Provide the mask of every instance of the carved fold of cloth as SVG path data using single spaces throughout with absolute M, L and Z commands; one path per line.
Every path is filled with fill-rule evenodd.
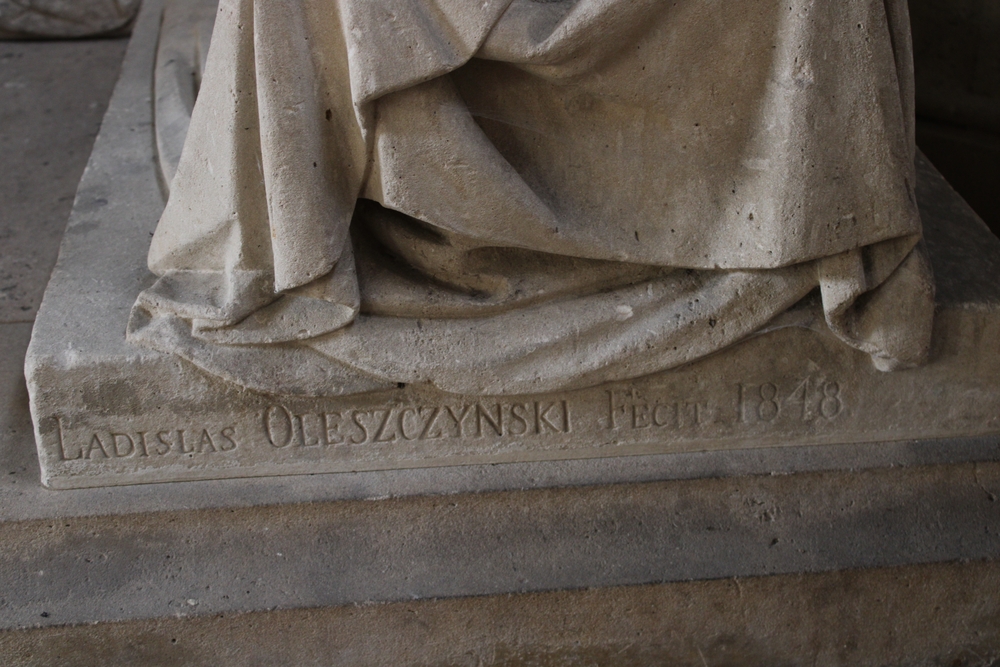
M 129 324 L 129 340 L 186 358 L 208 372 L 258 391 L 329 396 L 425 382 L 452 393 L 531 393 L 636 377 L 690 362 L 748 337 L 818 288 L 829 330 L 886 370 L 920 364 L 928 354 L 934 292 L 915 201 L 912 70 L 906 0 L 728 0 L 722 3 L 680 0 L 221 0 L 205 74 L 171 193 L 150 248 L 149 267 L 160 279 L 138 298 Z

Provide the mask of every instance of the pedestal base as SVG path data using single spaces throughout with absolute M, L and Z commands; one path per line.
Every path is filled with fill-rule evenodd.
M 151 92 L 156 38 L 140 34 L 133 46 L 80 190 L 57 264 L 36 322 L 25 365 L 44 484 L 57 489 L 218 478 L 413 469 L 423 491 L 478 490 L 475 483 L 454 486 L 454 466 L 509 464 L 506 480 L 516 488 L 542 476 L 551 484 L 576 484 L 585 468 L 587 481 L 636 481 L 653 456 L 659 469 L 714 475 L 726 459 L 739 471 L 739 452 L 768 449 L 767 468 L 796 470 L 817 446 L 851 445 L 839 455 L 845 468 L 880 460 L 889 442 L 921 442 L 947 460 L 958 440 L 1000 435 L 1000 243 L 927 162 L 921 160 L 918 189 L 928 245 L 938 282 L 938 305 L 932 361 L 921 369 L 891 373 L 875 371 L 867 356 L 848 348 L 826 331 L 819 311 L 804 303 L 767 331 L 699 362 L 653 376 L 571 392 L 516 397 L 458 396 L 415 387 L 336 399 L 266 396 L 231 386 L 174 357 L 131 346 L 124 339 L 127 316 L 137 294 L 153 280 L 144 263 L 150 236 L 164 204 L 154 149 Z M 672 466 L 669 456 L 688 455 Z

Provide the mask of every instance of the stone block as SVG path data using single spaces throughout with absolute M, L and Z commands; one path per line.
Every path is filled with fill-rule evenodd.
M 506 464 L 545 471 L 550 484 L 570 483 L 580 462 L 599 459 L 600 481 L 630 481 L 630 458 L 676 456 L 768 450 L 771 468 L 806 459 L 815 446 L 853 445 L 839 465 L 853 467 L 878 458 L 888 443 L 938 443 L 945 458 L 957 440 L 993 443 L 1000 430 L 1000 261 L 1000 243 L 925 160 L 920 160 L 918 189 L 927 245 L 937 279 L 938 301 L 931 363 L 920 369 L 888 373 L 876 371 L 868 358 L 835 340 L 808 299 L 761 333 L 699 362 L 652 376 L 575 391 L 509 397 L 454 395 L 414 386 L 350 397 L 314 398 L 263 395 L 228 384 L 175 357 L 132 346 L 124 338 L 128 314 L 137 294 L 154 280 L 144 264 L 149 238 L 165 202 L 154 149 L 152 90 L 157 25 L 152 5 L 139 27 L 81 187 L 57 264 L 38 316 L 26 363 L 43 482 L 54 489 L 219 478 L 423 468 L 428 491 L 448 491 L 446 468 Z

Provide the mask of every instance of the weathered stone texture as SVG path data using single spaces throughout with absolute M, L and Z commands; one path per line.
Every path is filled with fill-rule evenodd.
M 167 667 L 242 667 L 249 664 L 273 667 L 424 665 L 443 667 L 585 667 L 595 665 L 646 667 L 650 665 L 752 667 L 804 665 L 993 667 L 1000 658 L 1000 598 L 990 593 L 1000 587 L 1000 563 L 977 562 L 809 575 L 793 575 L 519 595 L 176 618 L 52 628 L 0 634 L 0 649 L 10 667 L 89 667 L 94 664 L 137 664 Z

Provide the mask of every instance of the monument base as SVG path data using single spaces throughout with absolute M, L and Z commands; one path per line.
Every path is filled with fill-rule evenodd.
M 826 330 L 820 310 L 805 302 L 755 336 L 697 363 L 640 379 L 569 392 L 524 396 L 457 396 L 411 385 L 386 392 L 327 399 L 263 395 L 229 385 L 174 357 L 135 347 L 125 342 L 126 319 L 138 293 L 154 280 L 144 264 L 149 239 L 165 203 L 153 133 L 152 80 L 157 39 L 134 41 L 77 198 L 57 264 L 35 324 L 26 369 L 43 483 L 57 489 L 220 478 L 417 469 L 422 492 L 453 492 L 454 467 L 508 464 L 505 483 L 520 488 L 544 477 L 546 484 L 634 481 L 651 462 L 668 477 L 719 473 L 724 452 L 738 472 L 741 452 L 767 450 L 764 469 L 797 470 L 819 447 L 844 446 L 836 465 L 854 467 L 882 460 L 889 443 L 938 451 L 945 458 L 972 445 L 995 452 L 1000 419 L 1000 243 L 926 160 L 920 162 L 918 191 L 928 247 L 939 288 L 932 358 L 924 368 L 890 373 L 876 371 L 867 356 L 846 346 Z M 150 21 L 136 30 L 156 31 Z
M 0 326 L 0 607 L 0 656 L 4 665 L 158 664 L 167 665 L 579 664 L 938 664 L 991 665 L 1000 653 L 996 592 L 1000 578 L 1000 462 L 997 436 L 870 443 L 768 447 L 521 463 L 198 481 L 56 491 L 42 487 L 21 367 L 32 325 L 18 322 Z M 83 335 L 65 338 L 111 354 L 120 338 L 98 339 L 92 318 L 124 323 L 129 297 L 101 296 L 109 284 L 147 281 L 139 262 L 126 265 L 84 233 L 89 225 L 149 219 L 100 185 L 118 177 L 122 189 L 156 193 L 155 184 L 130 175 L 150 152 L 144 145 L 109 155 L 107 134 L 81 192 L 77 219 L 60 267 L 104 262 L 108 284 L 63 284 L 63 298 L 51 291 L 42 331 L 61 323 Z M 146 104 L 147 45 L 156 42 L 161 0 L 146 0 L 124 78 L 138 104 Z M 957 281 L 939 280 L 942 303 L 955 303 L 953 285 L 982 284 L 997 268 L 960 256 L 992 241 L 980 235 L 950 251 Z M 972 216 L 944 185 L 922 195 L 941 218 Z M 118 125 L 118 138 L 146 128 L 125 123 L 121 90 L 105 129 Z M 54 317 L 56 303 L 73 304 L 82 321 Z M 94 419 L 102 419 L 101 394 L 85 397 L 80 393 Z M 87 207 L 116 209 L 107 217 L 78 213 Z M 553 486 L 565 488 L 472 493 L 459 492 Z M 107 384 L 98 388 L 125 401 L 124 390 Z M 112 240 L 120 248 L 139 240 L 122 234 Z M 37 350 L 59 351 L 55 336 Z M 616 478 L 644 483 L 600 485 Z M 981 332 L 980 349 L 996 343 Z M 448 496 L 421 496 L 446 488 Z

